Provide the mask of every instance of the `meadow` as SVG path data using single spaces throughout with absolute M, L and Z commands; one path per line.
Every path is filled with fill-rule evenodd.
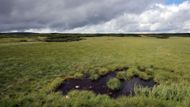
M 158 38 L 150 36 L 135 37 L 107 36 L 95 37 L 97 36 L 89 37 L 88 36 L 80 37 L 83 39 L 74 38 L 75 41 L 69 41 L 65 42 L 65 37 L 63 41 L 45 41 L 47 37 L 45 36 L 40 36 L 36 34 L 38 36 L 26 37 L 28 36 L 18 37 L 7 37 L 5 36 L 0 38 L 0 107 L 76 107 L 150 107 L 190 107 L 190 41 L 190 37 L 180 37 Z M 63 82 L 65 78 L 74 77 L 80 77 L 84 72 L 90 74 L 92 78 L 98 77 L 102 72 L 121 67 L 127 65 L 133 69 L 134 67 L 149 68 L 154 67 L 155 69 L 146 71 L 147 74 L 151 74 L 150 76 L 145 74 L 139 73 L 139 77 L 146 79 L 152 78 L 157 84 L 152 89 L 146 88 L 141 88 L 137 87 L 135 90 L 135 96 L 122 96 L 116 99 L 110 97 L 106 95 L 97 95 L 90 91 L 72 91 L 67 95 L 70 97 L 65 97 L 59 92 L 55 92 L 54 89 Z M 133 72 L 129 70 L 125 77 L 121 77 L 126 74 L 118 75 L 118 78 L 129 78 L 129 72 L 133 77 Z

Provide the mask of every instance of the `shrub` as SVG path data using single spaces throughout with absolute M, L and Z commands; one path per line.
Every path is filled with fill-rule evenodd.
M 112 90 L 119 90 L 121 88 L 121 84 L 120 80 L 116 78 L 111 78 L 113 79 L 110 79 L 107 83 L 108 88 Z

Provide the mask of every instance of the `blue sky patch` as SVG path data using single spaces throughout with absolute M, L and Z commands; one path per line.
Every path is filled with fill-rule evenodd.
M 165 0 L 166 4 L 179 4 L 185 1 L 189 1 L 187 0 Z

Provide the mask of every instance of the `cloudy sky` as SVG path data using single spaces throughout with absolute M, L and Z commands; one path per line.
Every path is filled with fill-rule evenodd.
M 190 0 L 0 0 L 0 32 L 14 32 L 16 31 L 21 32 L 23 31 L 28 32 L 34 32 L 47 33 L 51 32 L 74 33 L 129 33 L 152 32 L 160 32 L 185 33 L 190 32 Z

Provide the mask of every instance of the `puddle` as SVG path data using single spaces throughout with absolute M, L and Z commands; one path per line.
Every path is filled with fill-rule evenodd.
M 115 91 L 108 88 L 106 84 L 108 80 L 115 77 L 117 72 L 119 72 L 119 70 L 115 70 L 117 71 L 111 72 L 105 75 L 100 77 L 99 79 L 95 80 L 91 80 L 88 78 L 87 77 L 82 79 L 69 79 L 64 81 L 61 85 L 56 88 L 56 91 L 61 91 L 63 95 L 68 95 L 66 94 L 72 90 L 87 90 L 95 92 L 97 94 L 104 94 L 108 95 L 113 98 L 116 98 L 120 96 L 127 96 L 131 94 L 131 93 L 134 94 L 134 87 L 135 85 L 144 87 L 148 87 L 150 88 L 154 86 L 155 84 L 156 83 L 152 80 L 144 80 L 138 77 L 134 77 L 130 80 L 121 80 L 121 86 L 120 90 Z

